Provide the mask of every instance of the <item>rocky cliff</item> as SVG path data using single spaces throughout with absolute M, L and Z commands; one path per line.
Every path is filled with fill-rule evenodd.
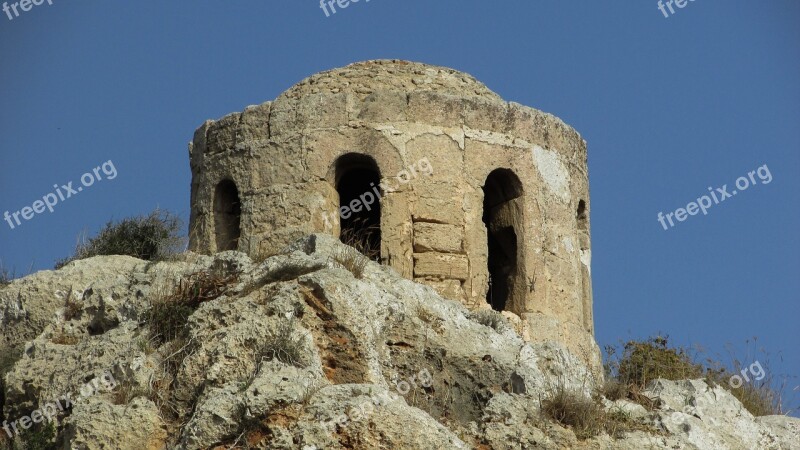
M 440 298 L 433 289 L 404 279 L 388 268 L 364 260 L 328 235 L 312 235 L 258 264 L 239 252 L 223 252 L 212 257 L 188 254 L 173 261 L 151 263 L 128 257 L 98 257 L 74 262 L 57 271 L 42 271 L 0 288 L 0 352 L 5 358 L 2 409 L 4 431 L 0 443 L 11 448 L 45 435 L 64 449 L 258 448 L 271 449 L 575 449 L 800 449 L 800 420 L 781 416 L 753 418 L 731 394 L 698 380 L 654 382 L 643 394 L 654 401 L 650 410 L 629 401 L 603 401 L 605 407 L 634 424 L 629 430 L 579 440 L 572 431 L 546 419 L 539 413 L 542 401 L 560 388 L 590 396 L 603 377 L 585 355 L 573 355 L 557 343 L 527 343 L 517 334 L 515 318 L 490 311 L 470 312 L 458 303 Z

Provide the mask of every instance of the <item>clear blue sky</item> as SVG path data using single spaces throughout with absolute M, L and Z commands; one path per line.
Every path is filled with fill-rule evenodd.
M 200 123 L 273 98 L 299 80 L 316 72 L 367 59 L 401 58 L 451 67 L 471 73 L 505 98 L 555 114 L 577 129 L 588 142 L 592 205 L 593 271 L 597 336 L 600 344 L 663 332 L 682 344 L 698 343 L 723 354 L 727 342 L 743 355 L 746 340 L 755 336 L 773 356 L 773 370 L 800 376 L 800 276 L 800 207 L 800 1 L 695 1 L 666 19 L 654 1 L 483 1 L 363 0 L 327 19 L 316 1 L 159 1 L 115 2 L 54 0 L 11 20 L 0 14 L 0 213 L 17 210 L 106 161 L 112 160 L 119 176 L 98 183 L 13 230 L 0 221 L 0 257 L 5 266 L 23 272 L 51 268 L 54 260 L 70 253 L 80 230 L 97 231 L 107 220 L 148 212 L 158 206 L 188 216 L 190 177 L 186 146 Z M 737 178 L 766 163 L 773 178 L 665 231 L 656 219 L 658 211 L 671 212 L 706 193 L 708 187 L 733 186 Z

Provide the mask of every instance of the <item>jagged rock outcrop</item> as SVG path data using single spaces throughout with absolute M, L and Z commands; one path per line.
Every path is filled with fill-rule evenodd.
M 580 442 L 571 431 L 542 419 L 538 414 L 540 402 L 557 384 L 588 394 L 602 379 L 591 359 L 569 353 L 560 343 L 528 344 L 502 316 L 491 311 L 469 311 L 459 303 L 441 298 L 432 288 L 402 278 L 391 269 L 369 262 L 360 279 L 344 268 L 357 255 L 328 235 L 311 235 L 258 265 L 239 252 L 224 252 L 212 257 L 186 255 L 173 262 L 148 263 L 125 257 L 98 257 L 72 263 L 59 271 L 38 273 L 0 288 L 1 351 L 24 346 L 21 356 L 5 376 L 4 418 L 11 423 L 69 393 L 73 406 L 56 412 L 60 449 L 225 448 L 235 446 L 270 449 L 470 448 L 491 449 L 575 448 L 792 449 L 800 442 L 800 420 L 782 417 L 752 418 L 729 393 L 697 381 L 655 383 L 648 393 L 658 404 L 653 412 L 624 401 L 608 402 L 608 408 L 623 408 L 652 431 L 634 431 L 618 439 L 603 435 Z M 170 293 L 181 280 L 198 271 L 213 271 L 230 282 L 221 295 L 200 304 L 189 316 L 186 337 L 162 345 L 147 320 L 152 303 Z M 55 292 L 75 290 L 68 302 Z

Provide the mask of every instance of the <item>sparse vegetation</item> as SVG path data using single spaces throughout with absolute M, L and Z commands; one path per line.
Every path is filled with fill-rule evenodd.
M 16 274 L 10 271 L 6 268 L 0 264 L 0 287 L 6 286 L 6 285 L 10 284 L 12 280 L 16 278 Z
M 603 430 L 602 419 L 604 412 L 597 402 L 579 393 L 570 391 L 562 386 L 554 388 L 548 397 L 542 400 L 541 409 L 545 417 L 571 429 L 579 439 L 586 439 L 599 435 Z
M 343 268 L 352 273 L 355 278 L 362 278 L 369 260 L 357 250 L 351 247 L 340 247 L 335 250 L 333 256 L 333 260 Z
M 606 433 L 615 438 L 622 438 L 623 433 L 636 430 L 655 432 L 653 428 L 632 418 L 628 413 L 618 408 L 607 411 L 603 406 L 600 397 L 590 398 L 582 393 L 569 390 L 562 386 L 552 387 L 550 394 L 541 402 L 541 412 L 546 418 L 571 429 L 579 440 L 589 439 L 602 433 Z
M 612 401 L 627 398 L 629 394 L 629 386 L 616 379 L 611 378 L 606 380 L 600 388 L 600 394 L 607 399 Z
M 20 435 L 20 439 L 22 446 L 25 450 L 50 450 L 55 448 L 56 430 L 52 422 L 48 422 L 44 424 L 35 425 L 32 429 L 25 431 Z
M 360 218 L 353 221 L 350 226 L 341 230 L 340 235 L 340 241 L 346 245 L 354 248 L 370 260 L 378 262 L 380 259 L 380 240 L 376 237 L 380 235 L 380 227 L 374 225 L 370 225 L 364 218 Z
M 82 305 L 73 298 L 73 291 L 71 287 L 65 300 L 64 309 L 64 320 L 69 321 L 77 317 L 82 310 Z
M 706 358 L 703 363 L 695 362 L 698 355 L 684 347 L 669 346 L 668 337 L 657 336 L 641 341 L 632 340 L 624 344 L 620 353 L 615 346 L 606 346 L 606 383 L 599 392 L 610 400 L 625 398 L 641 404 L 649 409 L 653 406 L 652 399 L 640 394 L 650 382 L 656 379 L 680 380 L 704 378 L 711 385 L 720 385 L 738 399 L 749 412 L 756 416 L 784 414 L 781 393 L 787 384 L 785 381 L 779 386 L 773 373 L 768 369 L 764 369 L 764 376 L 757 380 L 754 376 L 743 379 L 741 386 L 735 387 L 730 383 L 730 379 L 748 368 L 748 364 L 732 356 L 732 371 L 713 358 Z M 764 357 L 761 362 L 768 365 L 768 358 Z
M 620 358 L 616 360 L 610 359 L 609 364 L 614 364 L 610 371 L 615 374 L 616 380 L 626 385 L 633 385 L 641 389 L 645 388 L 650 381 L 661 378 L 671 380 L 677 380 L 703 378 L 705 371 L 701 365 L 692 362 L 690 354 L 686 349 L 678 347 L 669 347 L 668 342 L 668 337 L 654 337 L 643 341 L 630 341 L 625 344 Z M 609 356 L 613 358 L 614 350 L 607 347 L 607 352 L 611 352 Z
M 5 419 L 3 408 L 5 404 L 5 394 L 6 390 L 5 379 L 6 375 L 11 371 L 16 363 L 22 357 L 22 348 L 13 348 L 6 351 L 0 352 L 0 421 Z
M 340 240 L 346 247 L 337 248 L 332 256 L 334 262 L 349 271 L 357 278 L 362 278 L 369 261 L 378 261 L 380 258 L 380 248 L 375 248 L 374 239 L 372 238 L 375 233 L 379 233 L 378 227 L 370 227 L 357 221 L 355 227 L 343 229 L 340 234 Z
M 185 240 L 179 234 L 181 227 L 181 220 L 170 213 L 158 209 L 147 215 L 127 218 L 117 222 L 109 221 L 97 235 L 87 240 L 81 237 L 73 255 L 56 262 L 55 267 L 60 268 L 72 261 L 102 255 L 126 255 L 150 261 L 164 259 L 180 250 Z
M 212 300 L 223 294 L 228 285 L 235 281 L 236 275 L 224 276 L 205 271 L 201 271 L 188 276 L 185 280 L 181 280 L 177 289 L 171 294 L 154 301 L 147 320 L 156 339 L 163 343 L 169 342 L 179 338 L 188 338 L 188 318 L 201 303 Z
M 75 345 L 81 341 L 80 337 L 67 334 L 62 332 L 51 339 L 52 343 L 60 345 Z
M 760 416 L 782 414 L 789 414 L 797 411 L 797 398 L 785 398 L 782 394 L 790 389 L 788 376 L 778 376 L 772 368 L 770 355 L 763 349 L 757 346 L 757 337 L 752 342 L 753 347 L 746 357 L 740 359 L 731 350 L 730 355 L 732 371 L 717 370 L 718 382 L 731 392 L 753 416 Z M 743 382 L 740 386 L 730 382 L 732 376 L 739 376 Z M 748 374 L 749 380 L 742 376 L 743 372 Z M 751 341 L 747 340 L 746 344 L 751 345 Z M 798 377 L 792 377 L 795 381 Z M 800 388 L 795 388 L 796 392 Z
M 290 320 L 281 323 L 277 330 L 268 336 L 258 351 L 257 357 L 258 365 L 256 372 L 258 372 L 263 361 L 277 360 L 289 365 L 300 367 L 305 367 L 303 354 L 305 346 L 301 337 L 295 336 L 294 331 L 294 321 Z

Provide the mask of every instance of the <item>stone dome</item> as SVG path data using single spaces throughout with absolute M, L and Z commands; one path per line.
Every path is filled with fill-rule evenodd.
M 310 94 L 328 93 L 335 94 L 343 92 L 354 93 L 362 99 L 379 90 L 411 92 L 421 92 L 430 91 L 448 95 L 467 97 L 477 97 L 502 101 L 501 97 L 489 89 L 482 83 L 470 75 L 450 68 L 400 60 L 370 60 L 351 64 L 345 67 L 318 73 L 307 78 L 293 86 L 281 95 L 290 98 L 298 98 Z

